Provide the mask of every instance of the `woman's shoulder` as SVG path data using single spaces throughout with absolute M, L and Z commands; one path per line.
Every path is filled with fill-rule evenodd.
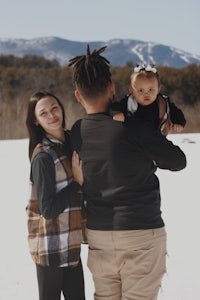
M 43 159 L 45 160 L 49 160 L 50 158 L 49 152 L 50 148 L 48 148 L 43 144 L 41 143 L 37 145 L 33 151 L 32 157 L 31 158 L 31 162 L 36 161 L 34 160 L 39 160 Z
M 37 144 L 37 145 L 34 149 L 32 154 L 31 161 L 33 161 L 33 160 L 37 155 L 43 151 L 43 145 L 44 144 L 41 143 Z

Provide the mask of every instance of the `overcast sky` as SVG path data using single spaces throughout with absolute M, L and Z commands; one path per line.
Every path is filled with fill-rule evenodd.
M 176 0 L 170 1 L 164 0 L 146 0 L 142 1 L 138 0 L 82 0 L 35 0 L 31 1 L 27 0 L 0 0 L 0 38 L 19 38 L 30 39 L 40 37 L 47 37 L 54 36 L 70 40 L 87 42 L 94 41 L 107 41 L 111 39 L 135 39 L 147 42 L 149 41 L 175 47 L 193 54 L 200 55 L 200 1 L 196 0 Z

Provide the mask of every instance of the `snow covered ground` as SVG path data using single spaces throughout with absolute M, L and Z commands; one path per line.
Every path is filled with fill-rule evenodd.
M 159 296 L 159 300 L 196 300 L 200 299 L 200 281 L 199 277 L 200 265 L 200 245 L 199 241 L 200 219 L 200 198 L 199 187 L 200 183 L 198 174 L 200 169 L 200 134 L 181 134 L 177 135 L 169 135 L 168 138 L 181 147 L 186 154 L 188 163 L 187 168 L 179 172 L 173 172 L 158 170 L 157 174 L 160 180 L 161 190 L 163 218 L 165 222 L 168 235 L 168 246 L 167 273 L 164 278 L 162 289 Z M 0 230 L 0 299 L 5 300 L 38 300 L 38 295 L 35 268 L 28 251 L 25 207 L 27 202 L 29 189 L 28 176 L 29 178 L 28 143 L 27 139 L 13 140 L 0 141 L 0 187 L 1 203 Z M 83 244 L 82 251 L 82 258 L 84 267 L 86 290 L 86 300 L 92 300 L 94 289 L 91 275 L 87 267 L 87 246 Z

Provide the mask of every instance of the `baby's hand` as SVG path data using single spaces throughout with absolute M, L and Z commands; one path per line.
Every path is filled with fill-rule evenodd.
M 175 132 L 180 133 L 183 129 L 184 127 L 182 125 L 178 124 L 173 124 L 173 127 L 172 127 Z
M 124 122 L 125 118 L 124 114 L 122 112 L 118 112 L 120 113 L 116 113 L 113 117 L 113 120 L 117 121 Z

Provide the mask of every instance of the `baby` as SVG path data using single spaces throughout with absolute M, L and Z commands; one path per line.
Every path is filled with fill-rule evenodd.
M 124 121 L 126 117 L 134 115 L 136 117 L 141 118 L 153 124 L 153 126 L 160 129 L 163 135 L 167 135 L 171 129 L 178 133 L 182 131 L 186 123 L 186 121 L 183 112 L 172 103 L 168 97 L 160 93 L 161 87 L 160 79 L 157 70 L 154 66 L 141 64 L 135 67 L 130 79 L 130 93 L 124 98 L 119 102 L 113 102 L 111 105 L 111 114 L 113 115 L 113 119 L 119 121 Z

